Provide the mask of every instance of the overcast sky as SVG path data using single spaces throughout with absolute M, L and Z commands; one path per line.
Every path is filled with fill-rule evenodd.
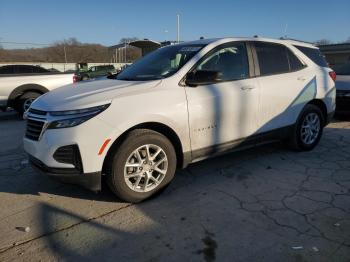
M 286 34 L 290 37 L 307 41 L 313 41 L 324 38 L 336 42 L 345 40 L 350 37 L 350 0 L 335 0 L 329 1 L 317 0 L 264 0 L 257 1 L 233 0 L 197 0 L 148 1 L 88 0 L 83 1 L 63 0 L 0 0 L 0 42 L 11 42 L 48 44 L 71 37 L 76 37 L 80 42 L 99 43 L 106 45 L 117 44 L 122 37 L 132 37 L 147 38 L 160 41 L 176 39 L 176 14 L 181 14 L 181 40 L 193 40 L 203 36 L 207 38 L 229 36 L 251 36 L 256 35 L 277 38 Z M 1 44 L 7 48 L 34 46 L 27 44 L 23 45 L 7 44 Z

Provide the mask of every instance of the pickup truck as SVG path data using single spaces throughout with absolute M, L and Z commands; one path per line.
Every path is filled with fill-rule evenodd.
M 73 83 L 77 80 L 75 74 L 71 73 L 68 74 L 64 73 L 52 73 L 44 69 L 40 71 L 38 70 L 32 70 L 28 72 L 27 67 L 38 67 L 26 65 L 8 65 L 0 67 L 0 109 L 5 110 L 9 107 L 15 109 L 18 113 L 23 114 L 30 106 L 33 101 L 41 95 L 59 87 Z M 26 73 L 21 73 L 21 67 L 26 67 Z
M 108 76 L 110 74 L 116 73 L 116 70 L 114 66 L 112 65 L 104 65 L 100 66 L 96 66 L 90 67 L 88 71 L 82 72 L 80 72 L 78 76 L 79 80 L 84 81 L 89 79 L 96 78 L 104 76 Z

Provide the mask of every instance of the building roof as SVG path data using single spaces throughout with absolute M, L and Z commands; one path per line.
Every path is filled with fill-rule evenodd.
M 340 44 L 335 44 L 319 45 L 320 50 L 324 53 L 346 53 L 350 52 L 350 43 L 344 43 Z

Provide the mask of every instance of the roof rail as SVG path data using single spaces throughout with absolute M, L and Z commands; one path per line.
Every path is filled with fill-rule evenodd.
M 278 39 L 283 40 L 289 40 L 298 42 L 310 44 L 314 45 L 314 43 L 301 40 L 297 39 L 289 38 L 285 37 L 281 37 Z

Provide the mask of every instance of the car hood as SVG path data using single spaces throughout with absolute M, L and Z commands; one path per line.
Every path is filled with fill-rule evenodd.
M 45 111 L 57 111 L 79 109 L 91 107 L 109 103 L 115 98 L 122 96 L 129 95 L 136 92 L 143 92 L 158 85 L 162 80 L 150 81 L 126 81 L 106 79 L 108 80 L 89 81 L 73 84 L 61 87 L 47 93 L 41 96 L 32 103 L 32 108 Z
M 337 75 L 336 84 L 336 89 L 339 90 L 350 91 L 350 75 Z

